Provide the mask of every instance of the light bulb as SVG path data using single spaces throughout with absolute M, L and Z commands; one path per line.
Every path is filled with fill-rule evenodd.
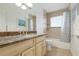
M 25 4 L 29 7 L 32 7 L 33 6 L 32 3 L 27 3 Z
M 27 9 L 25 5 L 22 5 L 21 8 L 25 10 L 26 9 Z
M 16 3 L 16 5 L 20 7 L 22 4 L 20 3 Z

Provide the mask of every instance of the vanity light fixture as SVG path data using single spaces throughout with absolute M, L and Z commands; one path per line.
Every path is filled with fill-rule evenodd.
M 17 6 L 22 8 L 24 10 L 28 8 L 32 8 L 33 4 L 32 6 L 32 3 L 16 3 Z

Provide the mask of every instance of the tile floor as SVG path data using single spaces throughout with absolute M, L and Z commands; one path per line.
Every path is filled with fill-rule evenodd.
M 53 47 L 51 51 L 47 51 L 46 57 L 47 56 L 72 56 L 72 55 L 70 51 L 70 50 L 60 48 L 54 47 Z

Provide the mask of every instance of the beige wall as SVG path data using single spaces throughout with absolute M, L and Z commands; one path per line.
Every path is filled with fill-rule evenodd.
M 61 36 L 61 28 L 59 27 L 53 27 L 49 28 L 50 29 L 46 32 L 48 33 L 48 37 L 53 38 L 59 39 Z

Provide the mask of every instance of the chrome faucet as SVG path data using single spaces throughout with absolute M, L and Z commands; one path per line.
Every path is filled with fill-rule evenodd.
M 20 32 L 20 37 L 21 35 L 21 30 Z

